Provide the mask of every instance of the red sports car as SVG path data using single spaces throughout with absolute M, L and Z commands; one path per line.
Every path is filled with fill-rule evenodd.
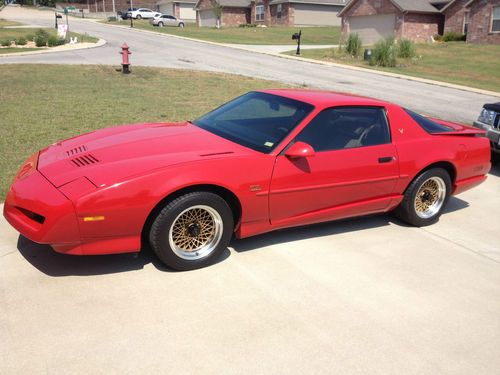
M 173 269 L 186 270 L 202 267 L 214 261 L 226 247 L 233 235 L 242 238 L 277 229 L 363 215 L 392 211 L 405 222 L 417 226 L 424 226 L 437 222 L 451 194 L 458 194 L 483 182 L 490 167 L 489 143 L 483 131 L 462 125 L 424 117 L 407 109 L 382 101 L 337 93 L 300 90 L 268 90 L 248 93 L 229 102 L 192 122 L 172 123 L 149 123 L 103 129 L 56 143 L 31 156 L 21 168 L 10 189 L 4 205 L 4 215 L 15 228 L 32 241 L 49 244 L 58 252 L 77 255 L 137 252 L 141 250 L 141 239 L 146 239 L 161 260 Z

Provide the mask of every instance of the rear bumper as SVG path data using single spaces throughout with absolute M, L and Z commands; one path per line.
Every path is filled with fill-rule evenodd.
M 80 242 L 80 237 L 77 220 L 73 204 L 62 194 L 44 177 L 37 170 L 24 179 L 15 181 L 8 192 L 4 206 L 4 216 L 9 223 L 24 236 L 35 242 L 53 245 L 77 246 Z
M 453 195 L 456 195 L 468 190 L 480 184 L 486 180 L 487 176 L 485 175 L 481 175 L 455 182 L 453 191 Z

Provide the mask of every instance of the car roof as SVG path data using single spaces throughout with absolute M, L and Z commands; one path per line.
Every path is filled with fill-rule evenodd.
M 277 95 L 300 101 L 314 105 L 324 107 L 334 105 L 353 105 L 376 106 L 385 106 L 390 105 L 390 103 L 383 101 L 366 97 L 358 96 L 349 94 L 330 91 L 311 90 L 303 89 L 272 89 L 268 90 L 262 90 L 261 92 Z

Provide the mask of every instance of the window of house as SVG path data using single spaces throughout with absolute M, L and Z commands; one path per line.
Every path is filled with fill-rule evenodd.
M 278 4 L 277 7 L 277 17 L 279 20 L 282 16 L 282 4 Z
M 264 21 L 264 5 L 257 5 L 255 8 L 255 20 L 258 21 Z
M 494 32 L 500 32 L 500 7 L 494 7 L 493 10 L 493 14 L 492 27 L 491 31 Z
M 467 10 L 464 14 L 464 19 L 463 34 L 467 34 L 468 30 L 470 14 Z
M 301 141 L 310 144 L 316 152 L 336 150 L 384 144 L 390 143 L 390 138 L 389 129 L 384 109 L 377 107 L 337 107 L 327 109 L 318 114 L 301 133 L 297 136 L 296 141 Z

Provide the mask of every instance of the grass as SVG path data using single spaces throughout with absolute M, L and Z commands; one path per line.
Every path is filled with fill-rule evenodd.
M 174 27 L 165 27 L 161 28 L 150 25 L 148 20 L 133 21 L 135 28 L 159 32 L 174 35 L 183 36 L 191 38 L 222 43 L 258 45 L 275 45 L 273 44 L 293 45 L 297 43 L 292 38 L 292 34 L 297 32 L 302 28 L 302 37 L 301 42 L 304 44 L 322 45 L 338 44 L 340 37 L 340 27 L 269 27 L 265 28 L 249 27 L 225 27 L 220 29 L 205 27 L 198 27 L 192 23 L 186 23 L 186 27 L 182 28 Z M 130 20 L 125 21 L 117 21 L 105 22 L 111 24 L 130 25 Z
M 0 19 L 0 28 L 7 26 L 17 26 L 21 25 L 20 23 L 13 21 L 6 20 L 4 19 Z
M 7 189 L 21 164 L 31 154 L 59 140 L 100 128 L 126 123 L 176 121 L 193 119 L 232 98 L 250 90 L 285 86 L 275 82 L 259 80 L 234 75 L 180 70 L 132 67 L 131 75 L 124 75 L 109 66 L 26 65 L 3 65 L 0 71 L 0 123 L 0 202 L 4 199 Z
M 45 48 L 14 48 L 8 47 L 6 48 L 0 48 L 0 55 L 3 54 L 8 54 L 24 52 L 35 51 L 40 50 Z
M 339 53 L 336 49 L 302 50 L 302 57 L 362 67 L 440 81 L 472 87 L 500 92 L 500 70 L 499 66 L 500 52 L 500 45 L 469 44 L 461 42 L 450 42 L 448 43 L 424 44 L 417 44 L 417 54 L 420 58 L 410 63 L 406 63 L 393 68 L 384 68 L 371 66 L 361 58 L 357 59 L 351 58 Z M 293 55 L 295 51 L 291 51 L 286 54 Z

